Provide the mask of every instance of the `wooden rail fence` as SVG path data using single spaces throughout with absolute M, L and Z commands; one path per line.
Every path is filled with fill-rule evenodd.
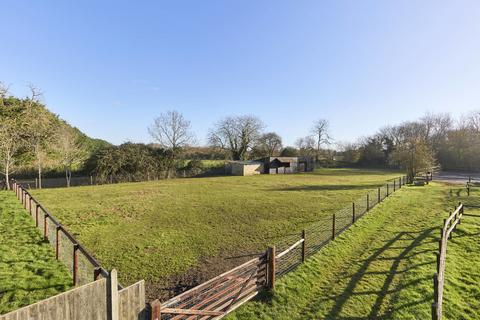
M 448 218 L 444 220 L 443 228 L 441 230 L 441 238 L 439 241 L 439 252 L 436 253 L 437 259 L 437 272 L 434 276 L 434 301 L 432 304 L 432 320 L 440 320 L 442 317 L 442 310 L 445 276 L 445 270 L 447 251 L 447 245 L 452 233 L 461 222 L 464 211 L 464 206 L 461 202 L 458 207 L 452 212 Z
M 21 185 L 14 181 L 13 184 L 13 189 L 17 197 L 27 211 L 34 220 L 36 225 L 41 231 L 45 240 L 49 241 L 54 247 L 56 259 L 63 262 L 71 272 L 72 276 L 72 282 L 74 286 L 85 284 L 103 277 L 107 278 L 109 274 L 100 264 L 75 238 L 65 227 L 61 225 L 55 217 L 44 207 Z

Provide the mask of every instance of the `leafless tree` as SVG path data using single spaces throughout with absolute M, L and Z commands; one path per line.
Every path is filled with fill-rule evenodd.
M 67 183 L 67 187 L 70 187 L 71 184 L 72 168 L 73 167 L 80 164 L 86 159 L 88 155 L 79 140 L 77 135 L 71 129 L 66 126 L 62 125 L 57 129 L 56 140 L 56 150 L 60 158 L 60 163 L 65 171 L 65 175 Z
M 166 113 L 162 113 L 159 117 L 155 118 L 153 124 L 148 129 L 151 136 L 159 145 L 169 151 L 170 155 L 170 159 L 167 170 L 167 177 L 170 177 L 178 156 L 181 153 L 182 149 L 194 143 L 194 136 L 191 130 L 190 121 L 186 120 L 180 112 L 176 111 L 167 111 Z
M 23 131 L 23 124 L 22 122 L 23 118 L 18 115 L 10 114 L 5 108 L 0 111 L 0 169 L 5 178 L 7 189 L 10 189 L 10 176 L 14 171 L 18 160 L 17 158 L 19 150 L 24 146 Z M 0 85 L 0 97 L 2 100 L 2 108 L 3 106 L 3 99 L 8 93 L 8 89 L 5 85 Z
M 316 141 L 316 159 L 318 162 L 319 158 L 322 145 L 329 144 L 331 143 L 331 139 L 329 131 L 329 124 L 328 120 L 324 119 L 318 119 L 314 124 L 311 130 L 311 132 L 313 136 Z
M 246 116 L 241 116 L 227 117 L 216 123 L 213 129 L 211 129 L 208 135 L 208 139 L 211 146 L 223 149 L 229 151 L 233 160 L 243 160 L 247 158 L 248 151 L 252 148 L 254 143 L 259 137 L 264 126 L 261 120 L 253 116 L 248 115 Z
M 480 133 L 480 110 L 474 110 L 476 111 L 472 111 L 465 117 L 464 122 L 467 128 L 476 133 Z
M 260 136 L 256 142 L 255 148 L 262 156 L 266 156 L 270 157 L 275 156 L 279 154 L 282 148 L 282 139 L 277 133 L 273 132 L 268 132 Z
M 0 81 L 0 106 L 4 107 L 4 100 L 7 96 L 9 91 L 9 86 L 5 85 L 4 83 Z
M 42 174 L 44 162 L 47 158 L 47 149 L 52 141 L 51 140 L 54 136 L 55 131 L 54 128 L 54 120 L 50 114 L 44 110 L 44 108 L 40 103 L 40 98 L 42 94 L 36 87 L 30 84 L 29 87 L 32 95 L 26 100 L 28 101 L 27 108 L 25 112 L 27 125 L 28 125 L 28 130 L 26 134 L 26 142 L 34 157 L 38 175 L 38 188 L 42 188 Z
M 316 143 L 315 139 L 311 136 L 307 136 L 302 138 L 298 138 L 295 143 L 295 146 L 299 149 L 300 155 L 305 156 L 313 156 L 317 153 L 315 147 Z

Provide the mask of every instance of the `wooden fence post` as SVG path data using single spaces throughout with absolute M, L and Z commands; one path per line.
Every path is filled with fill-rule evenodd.
M 400 190 L 402 185 L 401 181 L 401 177 L 399 177 L 399 188 Z
M 471 186 L 467 185 L 467 196 L 470 196 L 470 187 Z
M 386 195 L 388 198 L 389 194 L 389 185 L 387 181 L 386 189 L 387 189 Z
M 112 269 L 109 274 L 107 285 L 107 320 L 119 320 L 119 301 L 118 286 L 117 273 L 116 269 Z
M 434 303 L 435 307 L 433 311 L 434 311 L 432 315 L 432 319 L 438 319 L 439 314 L 438 309 L 438 273 L 436 273 L 435 272 L 433 281 L 434 287 Z
M 48 241 L 49 240 L 48 235 L 48 221 L 47 219 L 49 215 L 46 212 L 44 215 L 44 239 Z
M 396 190 L 396 181 L 394 178 L 393 183 L 393 192 L 397 191 Z
M 275 271 L 276 253 L 275 246 L 271 247 L 269 247 L 267 253 L 268 264 L 267 269 L 267 287 L 269 290 L 273 290 L 275 286 L 275 275 L 276 269 Z
M 36 215 L 35 217 L 36 227 L 40 226 L 39 225 L 39 212 L 40 206 L 38 203 L 36 206 Z
M 29 206 L 29 213 L 31 217 L 32 214 L 32 197 L 29 197 L 29 203 L 28 208 Z
M 303 238 L 302 247 L 302 253 L 301 251 L 302 257 L 302 263 L 306 262 L 305 261 L 306 249 L 306 234 L 305 230 L 302 230 L 302 240 Z
M 355 207 L 355 202 L 353 202 L 352 205 L 352 224 L 355 223 L 356 219 L 355 214 L 356 216 Z
M 381 199 L 381 192 L 380 188 L 378 188 L 378 192 L 377 203 L 380 203 Z
M 369 211 L 370 210 L 369 195 L 370 194 L 367 194 L 366 199 L 366 207 L 367 209 L 365 210 Z
M 335 238 L 335 233 L 336 229 L 335 231 L 336 227 L 335 225 L 336 219 L 336 217 L 335 212 L 332 216 L 332 240 L 336 239 Z
M 57 226 L 56 229 L 56 235 L 55 242 L 56 240 L 55 248 L 56 256 L 56 260 L 59 260 L 59 255 L 60 239 L 60 231 L 61 227 L 59 226 Z
M 96 267 L 94 270 L 93 279 L 95 281 L 100 279 L 101 272 L 101 268 L 100 267 Z
M 436 257 L 436 269 L 438 273 L 440 270 L 440 253 L 437 252 L 435 253 Z
M 76 242 L 73 246 L 73 268 L 72 272 L 73 278 L 73 286 L 76 286 L 78 282 L 78 248 L 79 246 Z
M 432 316 L 432 320 L 438 320 L 437 315 L 436 317 L 437 313 L 437 303 L 433 302 L 435 303 L 432 303 L 431 310 Z
M 149 320 L 161 320 L 161 304 L 159 300 L 157 299 L 149 303 L 150 315 Z

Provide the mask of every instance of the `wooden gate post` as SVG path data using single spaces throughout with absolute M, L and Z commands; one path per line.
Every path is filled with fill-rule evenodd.
M 275 264 L 276 260 L 276 253 L 275 246 L 271 247 L 269 247 L 267 253 L 268 264 L 267 269 L 267 287 L 269 290 L 273 290 L 275 286 L 275 276 L 276 268 Z
M 149 320 L 160 320 L 161 318 L 161 304 L 159 300 L 157 299 L 149 303 L 149 309 L 150 313 Z
M 305 261 L 306 247 L 306 234 L 305 230 L 302 230 L 302 240 L 303 238 L 302 247 L 302 253 L 301 251 L 302 257 L 302 263 L 306 262 Z

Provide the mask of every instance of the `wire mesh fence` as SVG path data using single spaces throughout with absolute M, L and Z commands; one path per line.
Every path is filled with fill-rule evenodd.
M 331 217 L 323 218 L 311 224 L 303 230 L 300 244 L 298 241 L 299 237 L 294 237 L 290 236 L 284 239 L 276 246 L 279 252 L 276 261 L 277 265 L 276 274 L 279 278 L 294 268 L 308 257 L 314 254 L 333 239 L 349 228 L 353 224 L 379 203 L 406 184 L 406 177 L 399 177 L 389 181 L 384 185 L 373 190 L 369 190 L 365 195 L 352 202 L 352 203 L 333 213 Z

